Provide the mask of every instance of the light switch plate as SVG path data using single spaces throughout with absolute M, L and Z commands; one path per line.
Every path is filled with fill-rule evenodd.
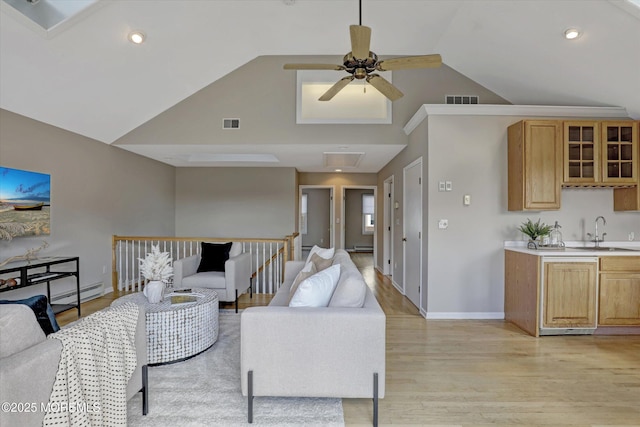
M 452 181 L 446 181 L 445 183 L 445 187 L 447 192 L 452 191 Z
M 471 203 L 471 196 L 467 194 L 468 195 L 464 195 L 463 199 L 463 203 L 465 206 L 469 206 Z
M 443 181 L 439 181 L 438 186 L 438 190 L 439 192 L 443 192 L 446 191 L 445 182 Z
M 447 229 L 448 227 L 448 219 L 440 219 L 438 225 L 439 229 Z

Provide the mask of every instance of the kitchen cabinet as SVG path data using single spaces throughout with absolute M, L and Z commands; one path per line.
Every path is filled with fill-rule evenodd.
M 530 120 L 523 120 L 508 127 L 508 211 L 537 210 L 560 210 L 560 194 L 562 182 L 562 122 L 558 121 Z
M 542 328 L 596 328 L 596 299 L 597 277 L 597 263 L 593 261 L 577 261 L 561 260 L 563 261 L 544 262 L 544 272 L 542 314 Z
M 608 326 L 640 326 L 640 255 L 630 257 L 601 257 L 600 262 L 599 314 L 598 319 L 599 325 Z
M 638 182 L 638 123 L 633 121 L 564 121 L 563 126 L 563 144 L 564 162 L 563 185 L 570 187 L 587 187 L 636 186 Z
M 614 188 L 614 211 L 640 211 L 640 141 L 636 145 L 635 153 L 637 177 L 635 187 L 621 188 Z M 634 141 L 639 141 L 637 135 Z M 637 121 L 636 128 L 640 126 Z

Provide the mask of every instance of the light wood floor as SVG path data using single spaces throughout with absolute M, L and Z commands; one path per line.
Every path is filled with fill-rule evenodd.
M 525 426 L 529 427 L 590 426 L 640 426 L 640 336 L 571 336 L 535 338 L 502 321 L 427 321 L 418 314 L 418 310 L 394 288 L 388 279 L 373 270 L 371 254 L 351 254 L 387 315 L 387 354 L 386 395 L 379 403 L 380 425 L 447 426 Z M 370 399 L 343 399 L 345 421 L 348 426 L 371 425 L 372 408 Z M 88 314 L 110 304 L 114 297 L 107 296 L 82 305 L 83 315 Z M 250 299 L 244 294 L 239 307 L 267 304 L 271 297 L 262 295 Z M 75 319 L 75 313 L 70 311 L 57 316 L 61 324 Z

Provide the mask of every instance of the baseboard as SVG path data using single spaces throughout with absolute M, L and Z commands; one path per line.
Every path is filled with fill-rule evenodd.
M 391 281 L 394 287 L 403 295 L 404 295 L 404 291 L 400 285 L 399 285 L 392 279 Z
M 505 317 L 503 312 L 427 312 L 425 317 L 429 320 L 504 320 Z

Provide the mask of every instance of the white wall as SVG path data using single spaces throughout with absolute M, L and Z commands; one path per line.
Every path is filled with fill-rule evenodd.
M 0 241 L 0 260 L 16 255 L 22 255 L 28 249 L 40 246 L 43 238 L 51 245 L 40 255 L 59 256 L 80 256 L 80 286 L 104 281 L 106 291 L 111 291 L 111 239 L 113 234 L 124 235 L 172 236 L 174 232 L 174 212 L 175 168 L 121 149 L 0 109 L 0 165 L 8 167 L 51 174 L 51 234 L 47 236 L 14 238 L 11 242 Z M 47 291 L 43 285 L 0 294 L 0 298 L 15 299 Z M 52 295 L 75 286 L 75 279 L 52 282 Z

